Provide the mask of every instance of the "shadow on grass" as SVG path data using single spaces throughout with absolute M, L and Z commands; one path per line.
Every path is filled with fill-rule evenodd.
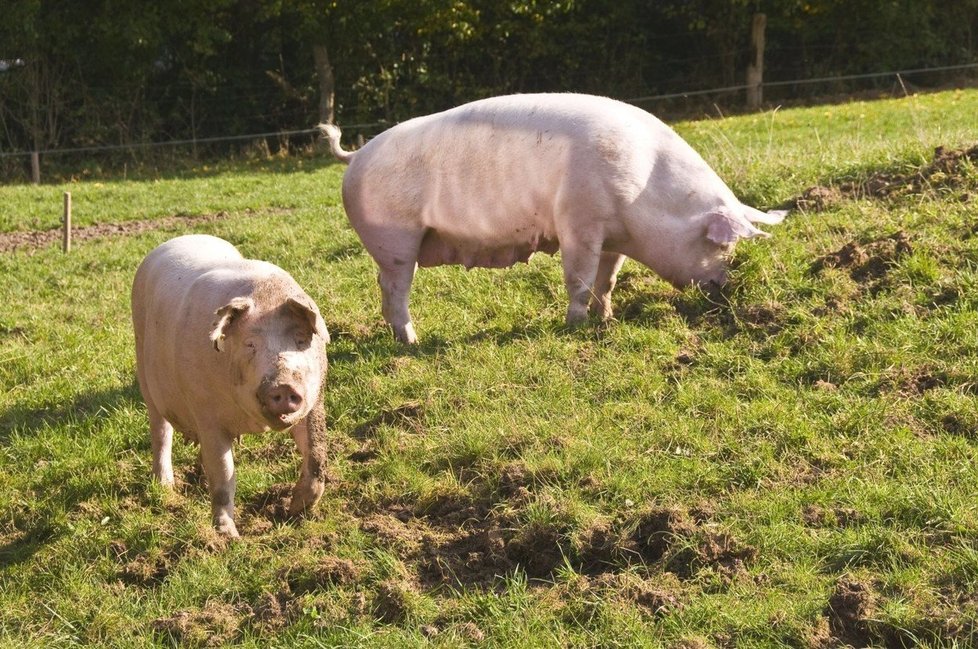
M 419 334 L 419 342 L 415 345 L 405 345 L 396 341 L 388 327 L 377 327 L 365 334 L 345 332 L 342 327 L 329 327 L 333 340 L 327 351 L 330 365 L 339 365 L 356 363 L 362 360 L 364 356 L 393 357 L 406 356 L 417 358 L 429 358 L 444 352 L 454 343 L 442 336 Z
M 10 532 L 0 537 L 0 568 L 26 561 L 41 549 L 69 532 L 64 519 L 66 513 L 76 510 L 79 504 L 91 498 L 103 490 L 105 486 L 95 481 L 69 485 L 64 474 L 56 472 L 48 472 L 47 476 L 34 479 L 25 493 L 30 494 L 45 494 L 44 498 L 27 502 L 16 502 L 7 514 L 13 523 Z M 15 406 L 0 415 L 0 444 L 7 444 L 14 433 L 27 437 L 39 435 L 45 428 L 62 426 L 70 429 L 78 421 L 96 418 L 101 414 L 140 400 L 138 387 L 134 379 L 129 384 L 115 388 L 81 393 L 68 403 L 38 407 Z
M 31 436 L 36 434 L 46 427 L 67 424 L 74 420 L 92 417 L 102 411 L 110 411 L 125 403 L 143 403 L 135 377 L 127 385 L 110 389 L 81 392 L 70 402 L 35 407 L 15 405 L 0 415 L 0 444 L 6 444 L 15 431 L 22 435 Z

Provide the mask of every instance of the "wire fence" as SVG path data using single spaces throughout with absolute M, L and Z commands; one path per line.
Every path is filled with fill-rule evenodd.
M 281 139 L 318 133 L 318 128 L 272 131 L 268 132 L 139 143 L 95 145 L 79 147 L 0 152 L 0 158 L 32 157 L 67 154 L 94 153 L 125 150 L 130 151 L 167 147 L 192 146 L 240 141 L 257 141 L 269 138 Z M 808 85 L 823 83 L 839 83 L 851 81 L 891 77 L 898 80 L 906 76 L 978 69 L 978 62 L 973 63 L 869 73 L 829 76 L 814 78 L 776 81 L 765 81 L 760 84 L 761 88 L 771 88 Z M 746 90 L 752 86 L 744 84 L 716 88 L 691 90 L 621 99 L 626 102 L 636 104 L 678 99 L 727 94 Z M 369 130 L 392 126 L 390 122 L 374 122 L 372 123 L 342 124 L 345 130 Z

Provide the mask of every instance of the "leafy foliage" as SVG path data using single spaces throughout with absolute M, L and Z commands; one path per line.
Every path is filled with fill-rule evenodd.
M 758 10 L 768 13 L 767 79 L 781 80 L 974 61 L 978 28 L 978 1 L 901 0 L 889 2 L 703 0 L 657 3 L 634 0 L 499 1 L 495 0 L 376 0 L 370 3 L 317 0 L 220 0 L 204 3 L 181 0 L 161 0 L 147 7 L 114 2 L 61 3 L 38 0 L 9 0 L 0 27 L 0 141 L 3 149 L 19 151 L 203 137 L 306 128 L 315 123 L 319 90 L 313 48 L 325 47 L 335 72 L 336 99 L 340 124 L 390 123 L 488 95 L 532 91 L 580 91 L 626 97 L 738 84 L 748 58 L 750 14 Z M 785 98 L 814 89 L 782 87 L 771 96 Z

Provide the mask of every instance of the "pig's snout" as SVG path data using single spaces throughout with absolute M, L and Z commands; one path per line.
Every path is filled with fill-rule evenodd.
M 290 386 L 286 385 L 279 385 L 270 389 L 266 395 L 266 406 L 272 414 L 281 415 L 285 415 L 295 413 L 301 408 L 303 400 L 301 395 Z
M 259 391 L 259 399 L 263 409 L 274 420 L 284 423 L 292 423 L 293 415 L 301 410 L 304 406 L 304 398 L 301 392 L 288 383 L 274 382 L 270 381 L 263 384 Z

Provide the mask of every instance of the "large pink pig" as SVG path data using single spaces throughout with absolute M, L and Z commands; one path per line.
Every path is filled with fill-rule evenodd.
M 608 98 L 577 94 L 526 94 L 489 98 L 400 123 L 351 153 L 341 149 L 339 128 L 320 124 L 336 158 L 350 165 L 343 182 L 343 202 L 351 224 L 378 265 L 383 315 L 400 341 L 413 344 L 417 339 L 408 309 L 408 295 L 416 267 L 455 264 L 471 267 L 507 267 L 536 253 L 561 251 L 565 285 L 570 299 L 565 322 L 572 325 L 582 322 L 590 311 L 604 320 L 612 315 L 610 296 L 625 256 L 645 264 L 675 286 L 725 282 L 727 261 L 737 240 L 767 235 L 752 224 L 781 222 L 784 212 L 764 213 L 742 204 L 703 159 L 673 131 L 646 111 Z
M 324 490 L 325 426 L 321 392 L 327 364 L 324 346 L 330 338 L 317 306 L 286 271 L 268 262 L 246 259 L 229 242 L 207 235 L 190 235 L 174 238 L 150 252 L 137 270 L 132 291 L 132 314 L 135 334 L 138 381 L 149 413 L 154 477 L 169 488 L 174 482 L 171 454 L 174 427 L 200 444 L 202 462 L 209 488 L 214 526 L 223 534 L 238 536 L 234 518 L 235 474 L 231 443 L 242 433 L 290 430 L 303 457 L 300 477 L 294 489 L 289 512 L 294 514 L 317 503 Z

